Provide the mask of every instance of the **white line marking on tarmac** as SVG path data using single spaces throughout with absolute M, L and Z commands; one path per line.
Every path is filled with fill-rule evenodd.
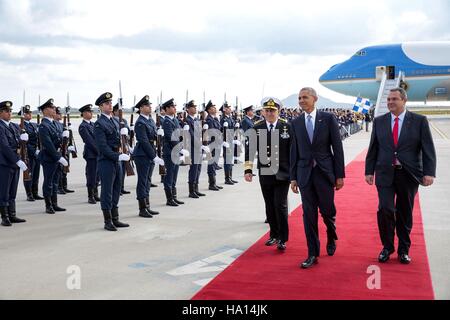
M 446 134 L 439 129 L 436 125 L 431 122 L 430 123 L 433 128 L 443 139 L 448 140 L 449 140 L 449 139 Z

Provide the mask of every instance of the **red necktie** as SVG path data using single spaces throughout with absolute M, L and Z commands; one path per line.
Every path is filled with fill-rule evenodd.
M 400 118 L 396 117 L 393 129 L 393 136 L 394 146 L 397 147 L 398 143 L 399 124 L 399 119 Z

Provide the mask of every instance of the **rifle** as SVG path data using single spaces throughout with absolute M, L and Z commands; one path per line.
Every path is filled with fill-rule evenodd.
M 119 80 L 119 90 L 120 94 L 119 101 L 119 117 L 120 129 L 126 128 L 125 127 L 125 123 L 123 119 L 122 90 L 121 83 Z M 129 155 L 130 155 L 129 146 L 127 136 L 123 135 L 121 135 L 121 149 L 122 153 Z M 126 161 L 125 164 L 125 168 L 127 176 L 134 176 L 135 174 L 131 161 Z
M 234 117 L 235 124 L 238 124 L 239 122 L 239 116 L 238 118 L 239 110 L 238 97 L 236 97 L 236 105 Z M 241 141 L 241 131 L 240 126 L 237 130 L 235 127 L 235 140 Z M 237 146 L 236 144 L 235 149 L 236 157 L 240 157 L 242 152 L 242 150 L 241 146 Z
M 61 150 L 61 154 L 63 158 L 65 158 L 69 163 L 68 154 L 68 149 L 69 139 L 64 137 L 63 137 L 62 141 Z M 64 131 L 68 130 L 67 125 L 67 117 L 65 114 L 63 118 L 63 123 Z M 69 173 L 70 171 L 70 163 L 67 167 L 63 167 L 63 172 L 65 173 Z
M 29 169 L 29 162 L 27 146 L 27 142 L 20 140 L 20 148 L 19 146 L 21 160 L 26 164 L 28 168 L 23 173 L 23 178 L 24 182 L 28 182 L 32 180 L 32 178 Z M 21 134 L 25 134 L 26 132 L 24 122 L 25 102 L 25 90 L 24 93 L 24 100 L 23 98 L 24 103 L 21 114 L 20 122 L 20 126 Z
M 134 113 L 132 113 L 130 119 L 130 146 L 133 147 L 134 143 L 135 134 L 134 129 Z
M 37 137 L 37 147 L 40 151 L 42 149 L 40 139 L 39 132 L 38 132 Z M 37 122 L 38 130 L 39 131 L 40 122 L 41 122 L 40 118 L 40 114 L 37 114 Z
M 206 103 L 203 103 L 203 111 L 202 111 L 200 116 L 202 128 L 202 145 L 204 146 L 208 146 L 209 142 L 208 130 L 203 129 L 206 123 L 206 120 L 207 114 L 205 110 L 206 106 Z M 206 153 L 206 160 L 209 161 L 212 159 L 212 155 L 210 151 L 209 153 Z
M 193 152 L 188 144 L 190 135 L 190 131 L 185 131 L 184 128 L 183 128 L 183 132 L 182 136 L 183 142 L 183 149 L 186 150 L 190 150 L 190 152 Z M 189 93 L 190 92 L 186 91 L 186 102 L 184 106 L 183 121 L 183 127 L 185 126 L 188 125 L 187 118 L 187 106 L 189 97 Z M 191 156 L 189 156 L 184 158 L 184 164 L 187 165 L 192 165 L 192 160 Z
M 67 95 L 67 106 L 65 111 L 67 116 L 68 127 L 69 135 L 69 146 L 73 146 L 75 149 L 75 151 L 71 151 L 71 153 L 70 153 L 73 159 L 76 159 L 77 157 L 77 150 L 75 142 L 73 135 L 73 132 L 71 127 L 70 114 L 71 109 L 70 105 L 70 101 L 69 92 Z
M 161 96 L 159 100 L 159 106 L 156 113 L 156 125 L 158 130 L 162 129 L 161 122 L 161 115 L 160 115 L 162 103 L 162 93 L 161 91 Z M 157 155 L 160 159 L 161 158 L 163 157 L 162 152 L 162 140 L 160 135 L 157 135 L 157 141 L 156 143 Z M 159 165 L 159 172 L 160 176 L 165 176 L 167 173 L 165 166 L 163 166 Z

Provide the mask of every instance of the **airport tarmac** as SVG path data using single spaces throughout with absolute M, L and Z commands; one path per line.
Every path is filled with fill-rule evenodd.
M 151 208 L 162 213 L 152 219 L 138 218 L 138 203 L 135 197 L 136 177 L 126 177 L 125 188 L 133 193 L 120 198 L 120 219 L 130 224 L 130 228 L 113 233 L 104 231 L 100 205 L 91 205 L 87 203 L 84 172 L 85 163 L 81 156 L 83 145 L 74 124 L 74 133 L 80 155 L 78 159 L 72 160 L 68 179 L 70 189 L 75 189 L 75 193 L 58 197 L 59 203 L 68 212 L 46 215 L 43 201 L 27 202 L 22 183 L 20 183 L 17 201 L 18 216 L 27 219 L 27 223 L 0 229 L 0 299 L 189 299 L 206 284 L 267 232 L 268 228 L 265 222 L 264 204 L 257 179 L 251 184 L 243 181 L 243 165 L 234 166 L 233 177 L 240 182 L 234 186 L 225 186 L 222 192 L 207 191 L 206 165 L 202 169 L 200 190 L 208 195 L 202 199 L 188 199 L 187 167 L 181 167 L 178 180 L 179 199 L 187 203 L 177 208 L 166 207 L 163 189 L 156 169 L 153 178 L 160 186 L 151 190 Z M 450 299 L 449 267 L 450 263 L 450 218 L 448 214 L 450 182 L 450 119 L 432 119 L 431 123 L 438 156 L 437 180 L 431 188 L 420 188 L 420 195 L 428 254 L 436 299 Z M 346 163 L 350 162 L 368 146 L 370 133 L 361 132 L 344 141 Z M 290 193 L 290 211 L 300 204 L 299 197 Z M 218 182 L 223 185 L 223 171 L 219 171 Z M 288 250 L 296 249 L 288 246 Z

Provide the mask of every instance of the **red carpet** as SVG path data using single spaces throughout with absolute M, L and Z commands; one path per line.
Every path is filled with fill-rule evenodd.
M 417 195 L 414 213 L 414 223 L 412 235 L 412 247 L 410 253 L 413 260 L 410 265 L 402 265 L 398 262 L 396 254 L 392 255 L 390 261 L 385 264 L 378 264 L 377 257 L 381 249 L 376 219 L 377 199 L 376 188 L 367 185 L 364 180 L 364 154 L 362 154 L 347 167 L 346 186 L 336 194 L 337 218 L 337 228 L 339 239 L 336 255 L 331 257 L 326 256 L 326 235 L 324 223 L 319 220 L 322 244 L 322 255 L 319 260 L 319 264 L 308 270 L 299 269 L 299 265 L 307 256 L 307 249 L 303 226 L 301 208 L 296 209 L 290 219 L 290 239 L 286 253 L 279 253 L 275 247 L 265 247 L 264 243 L 268 236 L 264 236 L 202 290 L 192 299 L 197 300 L 299 300 L 398 299 L 434 299 L 432 284 L 427 256 L 419 201 Z M 371 290 L 367 289 L 367 281 L 371 274 L 366 273 L 370 265 L 380 266 L 381 270 L 381 289 Z

